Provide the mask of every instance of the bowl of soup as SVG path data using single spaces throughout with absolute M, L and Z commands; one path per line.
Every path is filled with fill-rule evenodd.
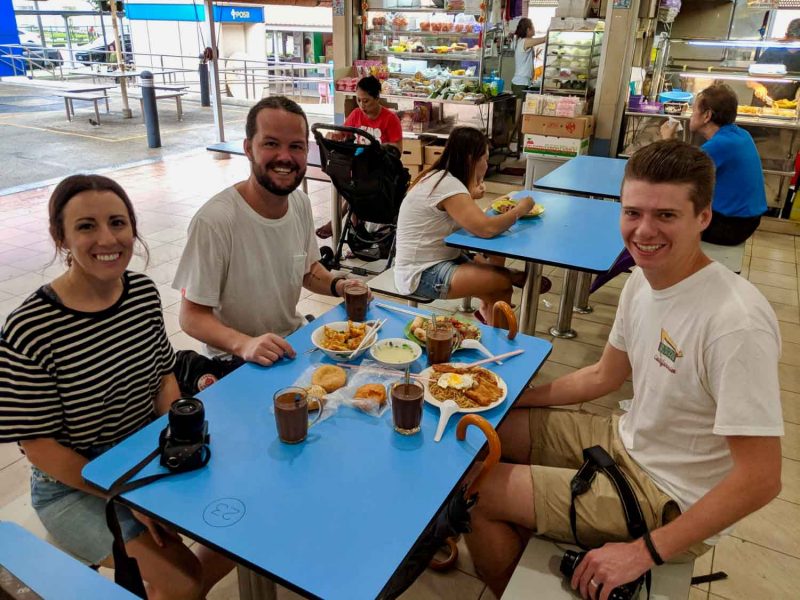
M 369 349 L 370 355 L 375 361 L 388 368 L 404 368 L 419 359 L 422 354 L 422 349 L 420 345 L 405 338 L 386 338 L 378 341 Z

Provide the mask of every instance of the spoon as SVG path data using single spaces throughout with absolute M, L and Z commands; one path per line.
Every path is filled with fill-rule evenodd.
M 493 355 L 482 343 L 477 340 L 468 338 L 462 340 L 460 344 L 458 349 L 464 348 L 476 350 L 488 357 L 492 357 Z M 501 360 L 496 360 L 497 364 L 499 365 L 503 364 Z
M 454 400 L 448 399 L 443 402 L 440 407 L 440 417 L 434 439 L 435 443 L 441 441 L 444 431 L 449 420 L 453 414 L 459 411 L 459 406 Z

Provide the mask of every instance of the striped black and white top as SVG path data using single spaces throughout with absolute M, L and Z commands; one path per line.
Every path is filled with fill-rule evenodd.
M 172 371 L 175 363 L 174 353 L 166 334 L 159 295 L 155 284 L 144 274 L 125 272 L 123 294 L 114 305 L 100 312 L 86 313 L 67 308 L 40 288 L 9 316 L 0 335 L 0 443 L 50 437 L 75 451 L 117 442 L 144 426 L 152 418 L 157 393 L 163 376 Z

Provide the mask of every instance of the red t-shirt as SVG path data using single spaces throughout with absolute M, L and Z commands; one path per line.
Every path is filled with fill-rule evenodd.
M 382 106 L 380 113 L 376 119 L 371 119 L 359 108 L 354 109 L 347 117 L 344 124 L 346 126 L 363 129 L 370 134 L 380 143 L 397 143 L 401 141 L 402 137 L 402 130 L 400 120 L 394 112 Z M 356 136 L 356 142 L 359 144 L 369 144 L 368 140 L 361 136 Z

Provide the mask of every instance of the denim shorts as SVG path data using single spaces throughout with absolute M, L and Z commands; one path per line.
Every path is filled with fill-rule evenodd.
M 32 465 L 31 474 L 31 493 L 32 505 L 43 524 L 58 546 L 78 559 L 89 564 L 99 564 L 112 553 L 112 544 L 113 538 L 106 524 L 104 499 L 70 487 L 60 482 Z M 128 508 L 117 503 L 116 508 L 123 537 L 126 543 L 142 534 L 147 529 L 133 515 Z M 98 456 L 111 447 L 106 445 L 81 454 L 91 458 Z
M 420 281 L 414 294 L 427 298 L 436 299 L 446 299 L 448 296 L 452 279 L 459 265 L 463 264 L 469 260 L 464 255 L 454 260 L 440 262 L 424 270 L 421 275 Z

